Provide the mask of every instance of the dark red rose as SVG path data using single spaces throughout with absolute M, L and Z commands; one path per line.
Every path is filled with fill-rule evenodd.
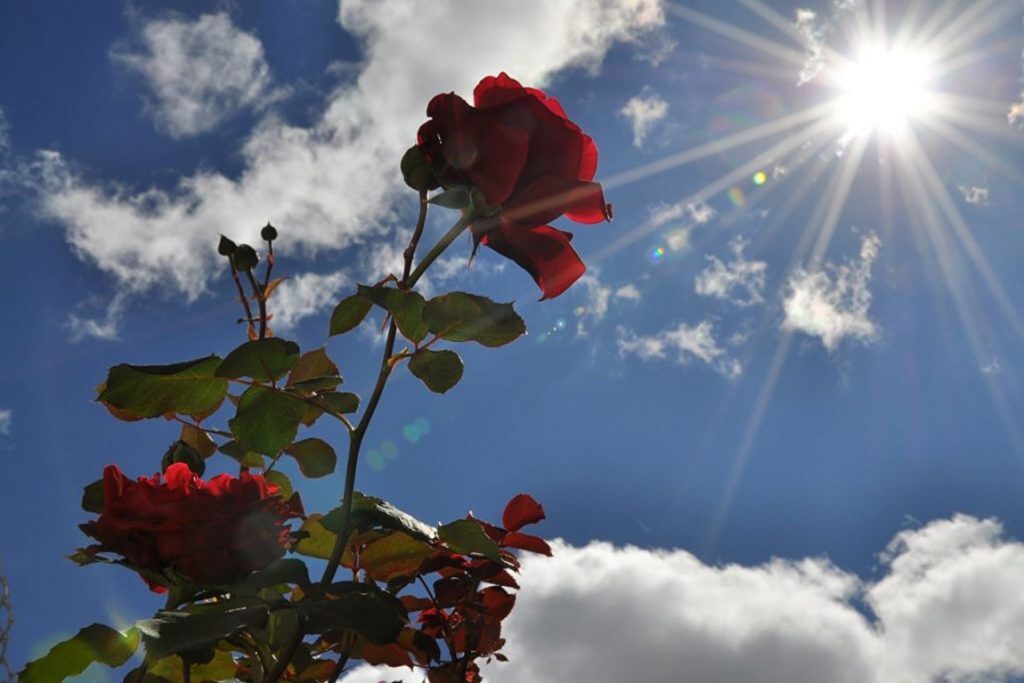
M 113 464 L 104 469 L 104 510 L 98 519 L 80 526 L 83 531 L 100 542 L 97 550 L 120 554 L 132 566 L 158 573 L 170 567 L 198 583 L 223 584 L 234 582 L 280 558 L 289 544 L 290 529 L 286 525 L 287 519 L 303 516 L 302 506 L 297 497 L 287 502 L 276 495 L 277 488 L 261 476 L 243 472 L 238 479 L 224 473 L 204 482 L 183 463 L 174 463 L 166 469 L 163 483 L 159 474 L 132 482 Z M 167 587 L 149 578 L 145 578 L 155 592 L 163 592 Z
M 559 102 L 539 90 L 524 87 L 505 73 L 485 78 L 474 88 L 474 107 L 452 92 L 433 97 L 426 110 L 430 119 L 419 128 L 418 144 L 443 188 L 476 188 L 490 207 L 501 208 L 495 215 L 475 220 L 471 227 L 476 244 L 484 244 L 516 262 L 533 276 L 547 299 L 561 294 L 586 271 L 584 265 L 570 244 L 571 234 L 546 225 L 563 215 L 579 223 L 594 223 L 611 219 L 611 208 L 604 199 L 600 184 L 592 182 L 597 167 L 597 149 L 592 139 L 567 117 Z

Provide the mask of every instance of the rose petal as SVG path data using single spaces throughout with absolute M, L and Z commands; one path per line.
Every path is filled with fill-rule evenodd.
M 538 224 L 551 222 L 564 214 L 571 219 L 577 222 L 590 224 L 608 220 L 607 207 L 600 184 L 546 176 L 517 193 L 504 206 L 504 217 L 515 223 Z
M 542 300 L 556 297 L 562 293 L 586 272 L 586 267 L 570 245 L 571 234 L 556 229 L 546 225 L 531 226 L 511 223 L 502 220 L 499 229 L 488 232 L 480 242 L 511 259 L 532 275 L 543 293 Z
M 508 531 L 513 532 L 517 531 L 525 525 L 537 523 L 546 518 L 543 507 L 530 495 L 521 493 L 513 497 L 505 507 L 502 518 L 503 525 Z

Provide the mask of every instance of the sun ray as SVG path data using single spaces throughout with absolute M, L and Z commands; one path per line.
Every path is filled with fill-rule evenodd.
M 947 26 L 933 39 L 926 42 L 924 48 L 931 51 L 952 54 L 959 52 L 967 45 L 973 43 L 982 36 L 991 32 L 1011 17 L 1019 12 L 1019 6 L 1008 13 L 1007 9 L 1014 7 L 1010 3 L 1004 2 L 997 4 L 998 0 L 975 0 L 972 6 Z M 989 12 L 994 6 L 994 10 Z
M 628 170 L 617 173 L 603 180 L 604 188 L 611 189 L 649 177 L 683 165 L 728 151 L 786 131 L 801 125 L 821 119 L 830 109 L 830 103 L 822 103 L 784 116 L 754 127 L 743 130 L 721 139 L 711 141 Z
M 972 157 L 983 161 L 987 167 L 997 170 L 1009 179 L 1024 186 L 1024 172 L 994 152 L 982 146 L 955 128 L 938 119 L 929 119 L 921 122 L 922 126 L 932 131 L 950 143 L 958 147 Z
M 666 2 L 665 7 L 670 14 L 745 46 L 799 67 L 805 62 L 806 56 L 791 48 L 702 13 L 674 2 Z

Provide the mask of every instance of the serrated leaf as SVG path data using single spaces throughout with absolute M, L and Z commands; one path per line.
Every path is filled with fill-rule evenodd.
M 301 388 L 298 386 L 313 382 L 322 381 L 326 378 L 338 380 L 331 385 L 331 389 L 342 381 L 338 367 L 328 356 L 323 347 L 311 350 L 303 354 L 289 375 L 286 384 L 287 388 Z M 303 387 L 308 391 L 318 390 L 325 387 Z
M 397 577 L 414 575 L 425 560 L 435 555 L 437 550 L 427 542 L 419 540 L 399 531 L 395 531 L 365 547 L 359 555 L 359 564 L 376 581 L 389 581 Z
M 463 519 L 441 526 L 437 529 L 438 537 L 456 552 L 464 554 L 476 553 L 495 561 L 501 561 L 498 547 L 475 520 Z
M 236 416 L 229 421 L 232 432 L 240 443 L 250 450 L 268 455 L 276 455 L 293 441 L 306 411 L 305 403 L 300 399 L 264 386 L 251 386 L 242 395 L 239 401 Z
M 172 365 L 147 366 L 117 365 L 110 369 L 104 388 L 98 399 L 109 405 L 144 418 L 158 417 L 170 413 L 200 416 L 216 409 L 227 394 L 227 381 L 214 375 L 222 360 L 216 355 Z
M 262 628 L 266 625 L 269 614 L 269 606 L 261 600 L 240 597 L 208 605 L 193 606 L 190 611 L 159 611 L 153 619 L 139 621 L 137 625 L 142 634 L 148 657 L 152 659 L 160 659 L 169 655 L 178 654 L 201 661 L 208 652 L 222 640 L 233 636 L 249 628 Z
M 217 448 L 219 451 L 235 460 L 244 467 L 255 468 L 263 468 L 265 464 L 264 457 L 260 454 L 250 450 L 236 440 L 231 440 Z
M 408 367 L 411 373 L 422 381 L 432 391 L 438 393 L 444 393 L 456 385 L 463 375 L 463 364 L 459 356 L 451 350 L 434 351 L 429 349 L 421 349 L 413 354 L 409 361 Z
M 320 438 L 310 438 L 298 441 L 285 448 L 285 453 L 293 457 L 296 461 L 302 474 L 310 478 L 317 478 L 329 475 L 334 472 L 337 464 L 337 455 L 333 448 Z
M 364 530 L 377 527 L 399 531 L 422 540 L 431 541 L 437 538 L 437 533 L 434 527 L 419 520 L 382 499 L 354 492 L 351 516 L 353 530 Z M 326 527 L 336 532 L 339 528 L 331 525 L 336 523 L 335 517 L 331 517 L 336 513 L 340 524 L 340 507 L 326 516 L 323 521 Z
M 300 349 L 296 343 L 278 338 L 266 338 L 244 343 L 229 353 L 217 369 L 215 374 L 220 377 L 231 378 L 249 377 L 258 382 L 274 382 L 295 367 L 300 357 Z
M 355 293 L 339 302 L 332 313 L 329 329 L 329 337 L 349 332 L 361 323 L 368 314 L 372 307 L 372 302 Z
M 333 412 L 343 414 L 353 413 L 357 411 L 359 407 L 360 401 L 359 397 L 355 394 L 347 392 L 330 392 L 320 396 L 320 400 Z
M 404 608 L 398 600 L 371 584 L 351 582 L 341 582 L 330 585 L 329 591 L 335 599 L 316 599 L 308 597 L 295 605 L 305 632 L 319 634 L 344 630 L 353 630 L 372 642 L 383 645 L 394 641 L 407 621 Z
M 424 339 L 428 331 L 427 326 L 423 319 L 423 311 L 426 301 L 418 292 L 405 291 L 392 287 L 379 286 L 371 287 L 359 285 L 359 294 L 390 313 L 394 318 L 400 332 L 408 339 L 414 343 L 418 343 Z
M 24 683 L 55 683 L 83 672 L 91 663 L 100 663 L 113 668 L 123 665 L 135 652 L 139 643 L 140 632 L 134 628 L 123 634 L 105 625 L 95 623 L 82 629 L 73 637 L 57 644 L 44 656 L 31 662 L 20 672 L 18 680 Z
M 498 347 L 513 341 L 526 332 L 525 323 L 515 311 L 511 303 L 497 303 L 485 297 L 463 292 L 453 292 L 430 299 L 423 309 L 423 317 L 431 332 L 447 340 L 456 342 L 473 341 L 489 347 Z
M 183 424 L 181 430 L 179 439 L 192 448 L 204 458 L 208 458 L 215 454 L 217 450 L 217 446 L 208 433 L 203 430 L 188 424 Z
M 308 515 L 298 531 L 304 532 L 308 535 L 299 541 L 295 548 L 296 552 L 308 556 L 326 560 L 330 558 L 332 551 L 337 539 L 337 534 L 327 529 L 322 523 L 323 516 L 315 513 Z

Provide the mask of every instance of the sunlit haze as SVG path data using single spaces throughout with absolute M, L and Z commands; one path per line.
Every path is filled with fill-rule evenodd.
M 931 104 L 928 87 L 933 77 L 933 66 L 928 56 L 919 52 L 896 49 L 891 50 L 878 46 L 871 46 L 862 50 L 856 60 L 847 63 L 839 68 L 836 78 L 839 95 L 836 101 L 836 114 L 840 122 L 853 134 L 862 134 L 877 131 L 890 135 L 898 135 L 914 119 L 927 115 Z

